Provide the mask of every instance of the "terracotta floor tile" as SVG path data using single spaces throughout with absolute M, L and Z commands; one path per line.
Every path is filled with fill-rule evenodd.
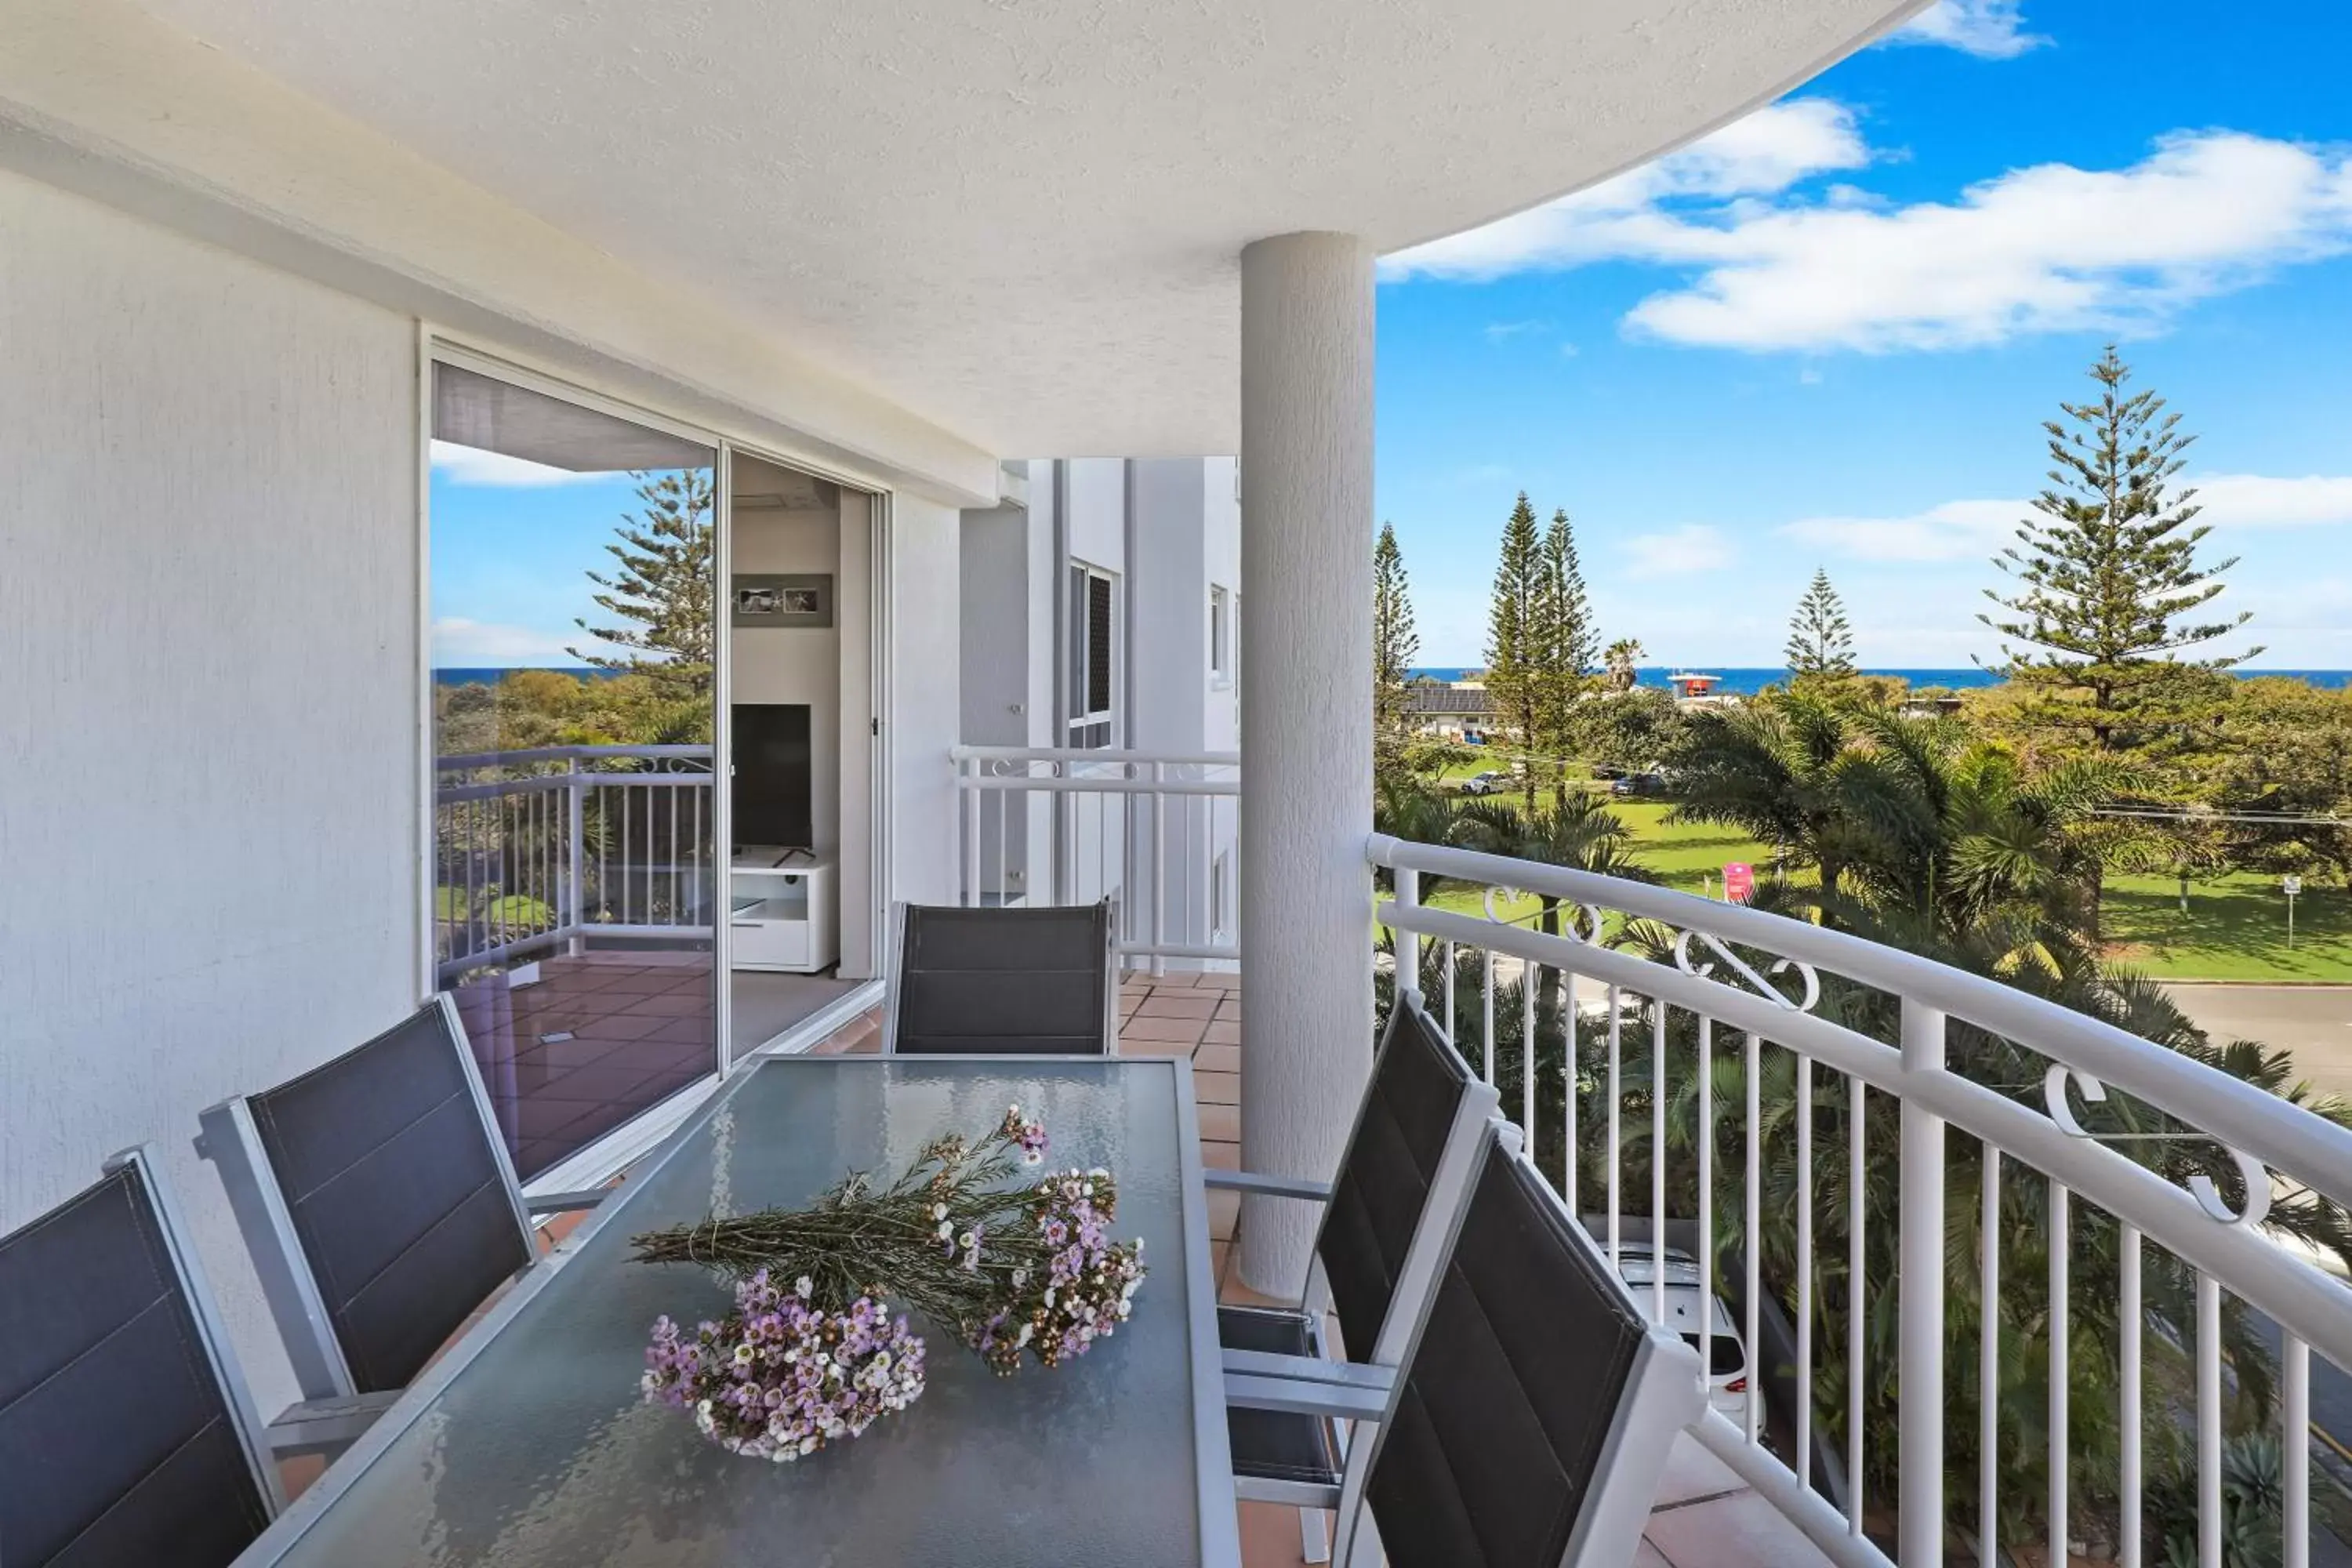
M 1274 1504 L 1244 1501 L 1237 1505 L 1244 1568 L 1304 1568 L 1299 1512 L 1296 1508 Z
M 1195 1096 L 1201 1105 L 1237 1106 L 1239 1102 L 1239 1075 L 1235 1072 L 1213 1071 L 1201 1069 L 1196 1063 L 1195 1075 Z
M 1194 1055 L 1195 1070 L 1238 1074 L 1240 1069 L 1240 1052 L 1237 1045 L 1205 1039 Z
M 1196 1106 L 1202 1137 L 1206 1141 L 1238 1142 L 1240 1136 L 1240 1117 L 1237 1104 L 1200 1103 Z
M 1162 975 L 1149 976 L 1150 983 L 1154 988 L 1188 989 L 1193 986 L 1196 977 L 1192 973 L 1176 972 Z
M 1202 1036 L 1204 1042 L 1236 1047 L 1242 1043 L 1242 1026 L 1238 1020 L 1220 1021 L 1212 1019 Z
M 1210 1228 L 1212 1238 L 1221 1242 L 1230 1241 L 1236 1233 L 1241 1194 L 1229 1190 L 1212 1190 L 1207 1194 Z
M 1231 1170 L 1240 1168 L 1238 1142 L 1214 1142 L 1204 1140 L 1202 1144 L 1203 1163 L 1208 1167 Z
M 1139 1016 L 1182 1017 L 1207 1020 L 1219 1010 L 1220 1004 L 1213 995 L 1195 994 L 1168 994 L 1157 991 L 1140 1003 L 1137 1010 Z
M 1195 1017 L 1166 1017 L 1140 1014 L 1128 1021 L 1121 1032 L 1123 1039 L 1151 1041 L 1179 1041 L 1187 1046 L 1199 1044 L 1208 1025 L 1207 1020 Z

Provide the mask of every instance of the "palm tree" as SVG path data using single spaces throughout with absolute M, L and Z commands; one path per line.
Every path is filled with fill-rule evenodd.
M 1611 689 L 1621 692 L 1632 689 L 1637 682 L 1637 667 L 1646 651 L 1637 639 L 1625 638 L 1611 643 L 1604 655 L 1606 679 Z
M 1700 714 L 1682 760 L 1687 796 L 1675 815 L 1769 835 L 1822 874 L 1820 891 L 1782 895 L 1860 936 L 1992 978 L 2091 1015 L 2347 1125 L 2352 1114 L 2294 1082 L 2288 1056 L 2249 1042 L 2211 1043 L 2146 978 L 2102 962 L 2093 923 L 2100 862 L 2115 842 L 2093 810 L 2126 786 L 2126 773 L 2103 759 L 2032 772 L 2003 747 L 1973 742 L 1955 728 L 1786 695 L 1742 712 Z M 1796 1107 L 1810 1100 L 1814 1134 L 1815 1248 L 1811 1261 L 1818 1344 L 1842 1345 L 1849 1312 L 1864 1313 L 1864 1363 L 1851 1369 L 1831 1357 L 1816 1387 L 1825 1433 L 1843 1426 L 1845 1378 L 1861 1378 L 1872 1496 L 1894 1486 L 1895 1399 L 1891 1297 L 1848 1294 L 1844 1224 L 1851 1110 L 1844 1082 L 1817 1070 L 1801 1098 L 1791 1057 L 1769 1047 L 1762 1061 L 1763 1232 L 1751 1239 L 1768 1282 L 1786 1305 L 1795 1299 Z M 2084 1207 L 2074 1217 L 2068 1364 L 2076 1420 L 2069 1461 L 2077 1533 L 2111 1540 L 2121 1434 L 2113 1416 L 2122 1338 L 2115 1312 L 2124 1265 L 2120 1229 L 2110 1217 Z M 1947 1360 L 1956 1388 L 1973 1388 L 1982 1313 L 1999 1315 L 2002 1495 L 2016 1501 L 2006 1532 L 2024 1533 L 2032 1500 L 2046 1495 L 2042 1449 L 2031 1428 L 2051 1364 L 2043 1305 L 2028 1290 L 1986 1304 L 1973 1295 L 1973 1268 L 1956 1268 L 1948 1299 Z M 2240 1176 L 2212 1144 L 2157 1109 L 2116 1093 L 2081 1113 L 2085 1124 L 2174 1185 L 2204 1173 L 2238 1202 Z M 2179 1347 L 2194 1341 L 2194 1270 L 2152 1245 L 2142 1253 L 2150 1389 L 2186 1389 Z M 1895 1102 L 1874 1096 L 1866 1111 L 1865 1280 L 1895 1278 L 1900 1146 Z M 2045 1058 L 1955 1018 L 1946 1039 L 1951 1069 L 1997 1093 L 2039 1105 Z M 1681 1016 L 1667 1019 L 1670 1147 L 1657 1152 L 1684 1204 L 1695 1197 L 1697 1026 Z M 2010 1164 L 1998 1215 L 2000 1248 L 2029 1279 L 2048 1261 L 2047 1184 L 2035 1172 Z M 2268 1349 L 2234 1304 L 2222 1324 L 2236 1430 L 2268 1421 L 2275 1401 Z M 2305 1190 L 2273 1201 L 2265 1228 L 2352 1261 L 2352 1219 L 2336 1205 Z M 1820 1013 L 1890 1045 L 1899 1040 L 1899 1000 L 1884 992 L 1824 974 Z M 1948 1242 L 1957 1258 L 1976 1255 L 1981 1151 L 1957 1135 L 1950 1148 Z M 2178 1431 L 2159 1413 L 2142 1434 L 2153 1474 L 2179 1462 Z M 1717 1106 L 1740 1104 L 1745 1062 L 1719 1050 L 1711 1077 Z M 1639 1191 L 1653 1158 L 1633 1112 L 1621 1174 Z M 1716 1171 L 1733 1172 L 1745 1156 L 1744 1128 L 1717 1122 Z M 1948 1461 L 1972 1469 L 1975 1424 L 1955 1422 Z M 2175 1524 L 2153 1489 L 2150 1523 L 2158 1540 Z M 1647 1094 L 1650 1064 L 1627 1062 L 1624 1078 Z M 1735 1217 L 1745 1194 L 1718 1192 L 1716 1213 Z M 1646 1051 L 1647 1029 L 1627 1032 Z
M 1886 728 L 1903 722 L 1804 695 L 1784 695 L 1770 702 L 1696 712 L 1675 759 L 1680 796 L 1667 821 L 1734 826 L 1759 841 L 1772 843 L 1784 863 L 1818 869 L 1822 923 L 1841 924 L 1849 868 L 1901 872 L 1901 847 L 1931 839 L 1936 809 L 1921 776 L 1934 772 L 1931 752 Z M 1865 743 L 1873 739 L 1903 743 L 1883 747 Z

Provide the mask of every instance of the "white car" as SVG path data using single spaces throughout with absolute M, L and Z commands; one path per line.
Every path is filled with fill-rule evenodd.
M 1708 1356 L 1707 1380 L 1710 1405 L 1744 1427 L 1748 1400 L 1748 1359 L 1732 1317 L 1721 1298 L 1705 1293 L 1697 1263 L 1688 1253 L 1668 1246 L 1664 1256 L 1665 1325 L 1681 1334 L 1695 1351 L 1700 1348 L 1702 1321 L 1706 1321 Z M 1654 1321 L 1657 1298 L 1654 1259 L 1647 1242 L 1624 1242 L 1619 1247 L 1618 1269 L 1639 1309 Z
M 1489 770 L 1473 775 L 1462 781 L 1459 787 L 1463 795 L 1486 796 L 1504 792 L 1511 786 L 1512 781 L 1510 774 L 1498 771 Z

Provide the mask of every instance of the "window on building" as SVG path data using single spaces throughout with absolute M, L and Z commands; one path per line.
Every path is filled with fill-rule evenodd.
M 1116 663 L 1118 641 L 1115 633 L 1116 578 L 1090 565 L 1073 563 L 1069 569 L 1068 632 L 1066 668 L 1066 696 L 1070 745 L 1081 748 L 1104 748 L 1113 744 L 1116 719 Z
M 1228 590 L 1221 585 L 1212 585 L 1210 591 L 1209 661 L 1213 683 L 1221 687 L 1229 685 L 1233 678 L 1231 596 Z

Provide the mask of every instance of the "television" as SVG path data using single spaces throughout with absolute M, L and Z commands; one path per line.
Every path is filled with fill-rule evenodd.
M 805 704 L 740 703 L 732 705 L 732 837 L 736 847 L 813 847 L 811 706 Z

